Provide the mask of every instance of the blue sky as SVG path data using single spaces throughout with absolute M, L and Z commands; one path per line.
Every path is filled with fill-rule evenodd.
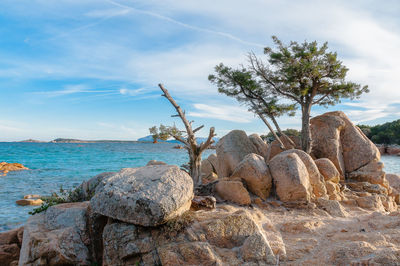
M 244 129 L 249 133 L 266 133 L 267 129 L 257 118 L 233 100 L 219 94 L 214 86 L 206 79 L 220 61 L 233 67 L 243 63 L 249 50 L 261 55 L 263 47 L 272 45 L 271 36 L 276 35 L 285 42 L 309 40 L 328 41 L 330 49 L 338 52 L 339 57 L 349 69 L 349 80 L 369 85 L 371 92 L 357 101 L 343 103 L 329 109 L 314 107 L 312 111 L 313 116 L 331 110 L 343 110 L 357 123 L 374 124 L 400 119 L 400 4 L 397 0 L 377 1 L 289 1 L 175 0 L 146 1 L 122 0 L 35 0 L 1 0 L 0 8 L 0 141 L 12 141 L 30 138 L 46 140 L 62 137 L 89 139 L 119 139 L 134 140 L 148 134 L 148 128 L 159 123 L 181 125 L 179 120 L 170 117 L 174 110 L 167 100 L 161 96 L 157 84 L 162 82 L 197 125 L 215 126 L 219 137 L 234 129 Z M 292 117 L 278 118 L 282 128 L 300 128 L 299 115 Z M 207 135 L 206 128 L 199 135 Z

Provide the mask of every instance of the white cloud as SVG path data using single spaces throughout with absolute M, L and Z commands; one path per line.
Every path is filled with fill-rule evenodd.
M 198 103 L 193 105 L 197 111 L 192 111 L 188 113 L 188 116 L 216 119 L 235 122 L 240 123 L 248 123 L 254 120 L 254 115 L 248 112 L 245 108 L 239 106 L 223 105 L 213 106 L 206 104 L 202 104 Z

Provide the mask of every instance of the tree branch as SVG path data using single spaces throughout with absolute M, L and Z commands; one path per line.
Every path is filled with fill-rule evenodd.
M 197 128 L 193 130 L 193 133 L 195 133 L 200 130 L 205 126 L 203 125 L 202 125 Z
M 200 152 L 204 151 L 206 149 L 211 145 L 214 143 L 213 137 L 217 135 L 214 133 L 215 129 L 216 128 L 212 127 L 210 129 L 209 135 L 206 141 L 201 144 L 200 147 Z
M 195 140 L 194 133 L 192 129 L 191 125 L 185 116 L 185 113 L 181 108 L 170 95 L 167 89 L 166 90 L 162 84 L 159 84 L 160 89 L 164 92 L 163 96 L 167 98 L 174 107 L 185 126 L 186 130 L 188 134 L 188 138 L 191 145 L 197 144 L 195 142 Z

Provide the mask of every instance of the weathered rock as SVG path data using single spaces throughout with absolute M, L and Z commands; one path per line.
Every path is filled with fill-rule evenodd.
M 342 193 L 341 193 L 339 185 L 330 181 L 326 181 L 325 183 L 328 195 L 330 200 L 342 200 Z
M 38 206 L 42 204 L 44 202 L 40 199 L 20 199 L 22 200 L 17 200 L 16 203 L 17 205 L 24 206 L 30 205 L 34 206 Z
M 317 200 L 317 205 L 321 208 L 329 213 L 330 215 L 338 217 L 347 217 L 348 215 L 348 213 L 346 211 L 338 201 L 334 200 L 328 200 L 320 198 L 318 199 Z
M 42 197 L 40 195 L 32 194 L 27 194 L 29 195 L 25 195 L 24 198 L 25 199 L 37 199 Z
M 364 166 L 358 169 L 357 170 L 347 174 L 347 178 L 363 182 L 368 182 L 372 184 L 379 184 L 387 188 L 388 188 L 388 183 L 385 177 L 385 173 L 383 170 L 383 163 L 378 161 L 371 161 L 371 162 Z
M 382 203 L 382 201 L 380 197 L 377 195 L 376 194 L 372 195 L 363 197 L 360 197 L 356 199 L 358 206 L 360 206 L 362 208 L 369 209 L 377 211 L 385 211 L 385 209 Z
M 217 174 L 212 172 L 213 173 L 208 174 L 210 175 L 204 176 L 202 178 L 202 182 L 204 185 L 215 181 L 219 179 L 218 178 Z
M 150 234 L 150 232 L 145 231 L 139 232 L 139 229 L 135 225 L 123 223 L 112 223 L 114 224 L 109 224 L 104 227 L 103 236 L 103 265 L 126 265 L 129 259 L 129 264 L 134 265 L 140 262 L 140 256 L 149 252 L 154 248 L 154 244 Z
M 247 136 L 245 132 L 240 130 L 233 130 L 226 135 L 220 139 L 216 146 L 216 150 L 218 161 L 218 170 L 217 168 L 219 178 L 229 177 L 233 172 L 236 167 L 244 158 L 248 154 L 257 152 L 254 146 Z
M 276 190 L 276 192 L 280 200 L 285 202 L 292 201 L 310 201 L 312 193 L 312 188 L 309 179 L 309 175 L 306 167 L 300 157 L 295 153 L 286 153 L 284 154 L 280 154 L 274 157 L 269 163 L 270 169 L 272 175 Z
M 391 187 L 397 190 L 398 191 L 400 191 L 400 175 L 394 174 L 386 174 L 386 179 L 388 180 L 390 187 Z
M 334 112 L 329 112 L 311 119 L 311 128 L 313 143 L 313 148 L 312 152 L 316 158 L 327 158 L 331 160 L 343 178 L 346 173 L 352 172 L 367 164 L 372 161 L 379 161 L 380 157 L 379 151 L 373 143 L 364 135 L 360 129 L 353 124 L 343 112 L 338 111 Z
M 309 180 L 313 190 L 313 194 L 318 198 L 327 198 L 327 191 L 326 189 L 324 180 L 320 173 L 316 164 L 309 154 L 301 150 L 296 149 L 292 149 L 290 150 L 285 151 L 281 154 L 285 154 L 294 153 L 298 155 L 306 167 L 309 176 Z
M 254 261 L 254 262 L 261 261 L 271 265 L 275 264 L 276 262 L 274 254 L 264 234 L 255 234 L 248 237 L 241 248 L 241 253 L 244 260 L 249 262 Z
M 325 181 L 330 181 L 334 183 L 339 183 L 340 179 L 340 174 L 334 164 L 327 158 L 322 158 L 315 160 L 315 164 L 316 164 Z
M 23 165 L 19 163 L 12 163 L 0 162 L 0 173 L 2 172 L 5 176 L 8 172 L 13 171 L 26 170 L 30 170 L 28 168 Z
M 212 164 L 207 160 L 209 159 L 204 159 L 203 161 L 202 159 L 201 166 L 201 172 L 203 176 L 207 176 L 213 173 L 213 168 Z
M 17 261 L 18 261 L 20 253 L 20 249 L 17 244 L 13 243 L 15 244 L 10 244 L 0 245 L 0 261 L 1 265 L 11 265 L 12 262 Z
M 71 200 L 74 201 L 88 201 L 94 196 L 95 192 L 98 187 L 103 185 L 102 181 L 111 176 L 115 174 L 115 172 L 104 172 L 88 180 L 83 182 L 75 189 L 71 195 Z
M 0 233 L 0 265 L 18 265 L 18 263 L 20 252 L 21 243 L 22 241 L 23 227 L 22 227 L 8 231 Z
M 162 224 L 169 220 L 178 216 L 189 209 L 193 195 L 193 185 L 192 178 L 185 172 L 179 169 L 179 167 L 170 165 L 155 165 L 136 168 L 126 168 L 102 181 L 102 186 L 97 189 L 95 194 L 91 201 L 91 205 L 94 211 L 103 215 L 126 222 L 146 226 L 154 226 Z
M 366 182 L 349 182 L 345 184 L 352 190 L 356 191 L 363 192 L 363 191 L 375 194 L 381 194 L 386 195 L 388 194 L 388 190 L 384 187 L 378 184 L 373 184 Z
M 300 147 L 295 143 L 298 143 L 298 138 L 294 137 L 290 137 L 286 138 L 287 137 L 282 137 L 280 138 L 285 147 L 285 149 L 282 149 L 280 143 L 276 140 L 272 141 L 268 147 L 266 159 L 266 161 L 269 161 L 270 160 L 277 155 L 286 150 L 295 149 Z M 289 140 L 290 138 L 290 142 Z
M 272 178 L 267 165 L 265 162 L 264 158 L 256 154 L 252 153 L 245 156 L 244 158 L 235 169 L 231 177 L 232 178 L 238 177 L 242 179 L 246 184 L 249 191 L 256 195 L 265 200 L 269 196 L 272 185 Z
M 212 210 L 216 208 L 216 200 L 214 197 L 210 196 L 194 196 L 191 206 L 191 210 L 196 210 L 194 211 L 201 210 Z
M 48 265 L 90 265 L 90 255 L 87 246 L 90 240 L 87 233 L 86 215 L 87 213 L 88 202 L 80 203 L 69 203 L 52 206 L 45 212 L 30 217 L 24 228 L 24 232 L 23 239 L 19 261 L 19 265 L 42 265 L 41 263 Z
M 400 146 L 398 145 L 391 145 L 387 146 L 385 150 L 386 152 L 386 154 L 391 155 L 399 155 L 400 153 Z
M 249 139 L 253 144 L 257 151 L 257 154 L 265 158 L 267 156 L 268 150 L 268 144 L 264 142 L 258 134 L 253 134 L 249 136 Z
M 150 160 L 146 165 L 146 166 L 157 165 L 168 165 L 164 162 L 155 160 Z
M 242 205 L 249 205 L 251 202 L 250 196 L 248 192 L 241 182 L 239 181 L 235 181 L 221 180 L 216 184 L 215 189 L 216 191 L 221 198 L 228 201 Z
M 217 174 L 218 172 L 218 160 L 217 155 L 213 153 L 214 154 L 210 154 L 207 159 L 210 163 L 212 167 L 213 172 Z

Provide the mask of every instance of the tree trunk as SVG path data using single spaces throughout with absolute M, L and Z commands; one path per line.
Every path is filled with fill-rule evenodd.
M 287 142 L 294 147 L 296 146 L 294 142 L 285 134 L 282 132 L 274 116 L 272 116 L 270 117 L 276 128 L 278 132 L 282 138 L 286 139 Z
M 280 143 L 281 149 L 285 150 L 286 148 L 282 141 L 281 140 L 277 135 L 269 123 L 266 119 L 261 113 L 257 113 L 263 122 L 266 124 L 270 131 L 278 142 Z
M 305 104 L 307 105 L 302 106 L 302 121 L 301 140 L 302 150 L 309 154 L 311 153 L 311 140 L 310 121 L 310 116 L 311 104 Z
M 187 151 L 189 152 L 190 163 L 189 161 L 190 171 L 190 173 L 189 173 L 193 180 L 194 186 L 195 187 L 199 186 L 202 184 L 201 167 L 201 153 L 197 154 L 198 153 L 192 153 L 191 151 Z

